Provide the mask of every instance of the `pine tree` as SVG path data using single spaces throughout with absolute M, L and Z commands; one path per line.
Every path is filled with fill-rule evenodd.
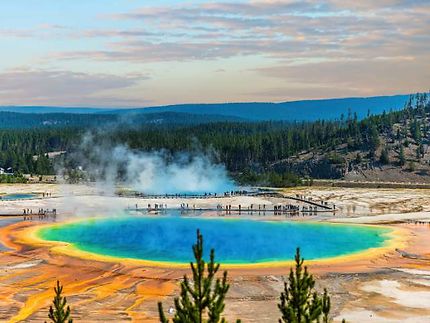
M 417 147 L 416 151 L 416 155 L 417 159 L 420 159 L 424 157 L 425 152 L 423 144 L 421 144 Z
M 411 124 L 410 129 L 411 135 L 416 142 L 417 144 L 421 143 L 422 134 L 421 131 L 421 126 L 419 122 L 415 119 Z
M 322 317 L 322 322 L 326 323 L 330 322 L 329 314 L 331 305 L 330 302 L 330 298 L 326 289 L 321 296 L 314 290 L 315 282 L 314 278 L 308 271 L 306 266 L 303 266 L 304 259 L 300 255 L 300 251 L 297 247 L 295 258 L 295 270 L 291 268 L 288 282 L 285 281 L 284 290 L 281 294 L 278 307 L 282 315 L 278 322 L 293 323 L 321 322 Z
M 55 295 L 53 302 L 54 307 L 50 306 L 48 317 L 54 323 L 71 323 L 74 321 L 70 317 L 70 308 L 68 305 L 66 308 L 67 302 L 66 298 L 62 296 L 63 287 L 58 280 L 56 285 L 58 286 L 54 287 Z
M 331 303 L 330 298 L 326 289 L 324 289 L 324 292 L 322 298 L 322 307 L 323 319 L 323 323 L 328 323 L 330 322 L 329 315 L 331 307 Z
M 399 165 L 401 166 L 405 165 L 406 162 L 404 150 L 403 146 L 400 146 L 399 155 Z
M 219 323 L 217 322 L 226 323 L 225 319 L 221 317 L 225 307 L 224 301 L 229 288 L 227 281 L 227 271 L 224 272 L 222 279 L 215 279 L 216 274 L 219 270 L 220 264 L 215 264 L 215 256 L 213 248 L 210 253 L 210 261 L 206 264 L 203 258 L 203 238 L 198 229 L 197 234 L 197 243 L 192 247 L 195 259 L 195 263 L 191 262 L 190 266 L 192 270 L 193 278 L 191 282 L 185 274 L 181 287 L 180 297 L 174 299 L 175 310 L 175 314 L 173 318 L 173 323 Z M 162 323 L 168 323 L 169 321 L 164 313 L 161 301 L 158 305 L 160 321 Z
M 374 155 L 374 153 L 378 147 L 379 147 L 380 143 L 379 135 L 377 127 L 372 123 L 370 126 L 369 131 L 369 142 L 368 140 L 369 149 L 372 154 L 373 157 Z
M 356 156 L 355 161 L 357 164 L 361 164 L 362 160 L 362 157 L 360 153 L 357 153 Z
M 390 163 L 388 149 L 385 147 L 381 152 L 380 158 L 380 162 L 385 165 Z

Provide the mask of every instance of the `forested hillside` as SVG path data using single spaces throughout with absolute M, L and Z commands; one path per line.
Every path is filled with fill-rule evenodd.
M 419 94 L 411 98 L 403 110 L 372 115 L 360 121 L 355 113 L 348 113 L 341 120 L 292 123 L 282 122 L 262 122 L 252 123 L 223 121 L 209 124 L 162 126 L 152 123 L 129 126 L 109 127 L 108 130 L 89 130 L 86 126 L 64 127 L 56 127 L 0 131 L 0 167 L 12 167 L 21 172 L 54 173 L 53 160 L 45 156 L 47 152 L 62 151 L 72 152 L 78 150 L 82 135 L 90 131 L 94 133 L 94 142 L 111 145 L 126 144 L 132 149 L 148 151 L 164 149 L 173 154 L 177 152 L 195 150 L 212 151 L 217 162 L 224 163 L 229 171 L 242 182 L 266 182 L 282 184 L 287 181 L 296 181 L 296 176 L 318 178 L 340 178 L 354 174 L 362 174 L 379 167 L 390 167 L 397 170 L 413 172 L 420 170 L 423 176 L 427 176 L 429 155 L 427 151 L 430 133 L 429 122 L 430 107 L 428 94 Z M 68 158 L 66 153 L 61 158 Z
M 77 144 L 80 140 L 80 136 L 84 130 L 75 128 L 55 129 L 36 129 L 0 130 L 0 167 L 5 169 L 11 167 L 16 171 L 23 173 L 50 174 L 54 174 L 53 162 L 45 155 L 49 152 L 58 151 L 63 151 L 69 149 Z
M 28 113 L 6 112 L 0 112 L 0 129 L 50 128 L 59 128 L 72 127 L 89 128 L 114 127 L 119 124 L 129 127 L 147 125 L 166 125 L 170 126 L 187 125 L 191 125 L 205 123 L 227 121 L 240 121 L 240 118 L 217 115 L 201 115 L 173 112 L 168 112 L 141 114 L 129 113 L 125 115 L 121 114 L 73 113 Z

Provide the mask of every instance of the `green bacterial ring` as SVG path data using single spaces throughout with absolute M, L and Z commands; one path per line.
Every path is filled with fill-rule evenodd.
M 155 263 L 188 264 L 192 257 L 191 245 L 195 242 L 197 229 L 202 231 L 207 257 L 211 248 L 215 249 L 217 262 L 229 265 L 255 265 L 268 263 L 287 262 L 293 260 L 296 247 L 300 247 L 302 256 L 307 260 L 318 260 L 353 255 L 378 248 L 386 247 L 390 242 L 392 229 L 379 226 L 319 223 L 314 222 L 260 221 L 245 219 L 227 219 L 196 217 L 161 216 L 157 217 L 127 217 L 95 218 L 74 222 L 43 227 L 35 233 L 40 240 L 70 244 L 75 249 L 88 253 L 109 257 L 149 261 Z

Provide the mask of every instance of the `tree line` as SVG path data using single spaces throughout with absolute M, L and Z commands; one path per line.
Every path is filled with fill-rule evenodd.
M 176 125 L 177 126 L 132 123 L 132 125 L 111 126 L 102 130 L 84 127 L 45 128 L 0 130 L 0 166 L 13 168 L 22 173 L 53 174 L 55 170 L 55 160 L 48 158 L 46 153 L 61 150 L 71 153 L 79 149 L 82 138 L 88 131 L 92 132 L 95 144 L 126 145 L 133 149 L 144 151 L 164 150 L 172 154 L 185 151 L 200 151 L 211 152 L 216 162 L 225 164 L 228 171 L 245 181 L 255 179 L 261 181 L 267 180 L 273 182 L 297 181 L 292 174 L 281 174 L 272 168 L 272 164 L 292 157 L 303 151 L 318 149 L 329 152 L 339 145 L 346 144 L 349 150 L 360 150 L 369 155 L 370 159 L 378 159 L 375 153 L 380 145 L 380 135 L 386 135 L 406 141 L 410 138 L 419 144 L 428 139 L 429 127 L 426 117 L 430 112 L 430 97 L 426 93 L 413 95 L 403 110 L 383 113 L 379 115 L 369 115 L 364 120 L 359 120 L 356 114 L 349 112 L 346 116 L 342 115 L 339 120 L 307 122 L 235 122 L 225 121 L 208 124 Z M 400 125 L 396 131 L 392 126 L 396 124 Z M 380 160 L 385 161 L 385 155 Z

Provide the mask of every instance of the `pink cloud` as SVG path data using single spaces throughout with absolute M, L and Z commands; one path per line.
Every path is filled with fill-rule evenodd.
M 67 71 L 57 71 L 39 70 L 19 69 L 0 73 L 0 105 L 60 105 L 79 106 L 83 105 L 104 106 L 130 106 L 147 104 L 148 100 L 133 100 L 126 97 L 116 96 L 112 97 L 112 94 L 105 94 L 117 90 L 121 90 L 129 88 L 136 85 L 147 77 L 139 75 L 127 76 L 118 76 L 106 74 L 96 74 L 78 73 Z

